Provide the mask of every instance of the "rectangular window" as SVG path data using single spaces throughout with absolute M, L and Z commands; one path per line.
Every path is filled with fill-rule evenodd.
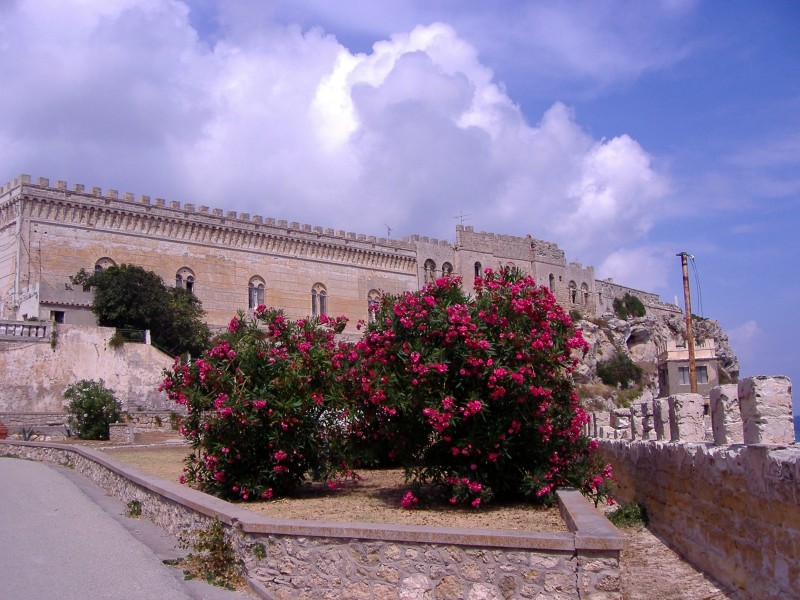
M 65 311 L 51 311 L 50 314 L 51 321 L 52 321 L 58 324 L 64 324 L 65 315 Z
M 698 384 L 708 384 L 708 374 L 706 366 L 696 366 L 695 372 Z M 690 385 L 689 367 L 678 367 L 679 383 L 682 385 Z

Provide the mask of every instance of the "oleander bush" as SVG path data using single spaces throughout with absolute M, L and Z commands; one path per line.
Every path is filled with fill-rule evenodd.
M 425 286 L 421 291 L 386 297 L 356 348 L 357 357 L 344 378 L 354 403 L 349 416 L 350 431 L 363 448 L 385 452 L 384 458 L 404 467 L 413 485 L 402 504 L 409 509 L 419 504 L 418 490 L 431 486 L 442 491 L 452 504 L 479 506 L 490 499 L 549 502 L 558 487 L 572 486 L 597 499 L 605 494 L 611 469 L 594 458 L 594 443 L 581 432 L 587 418 L 574 391 L 571 374 L 587 344 L 550 291 L 515 269 L 505 269 L 476 278 L 474 298 L 463 291 L 459 277 L 445 277 Z
M 282 311 L 259 306 L 251 318 L 240 314 L 233 318 L 226 333 L 215 339 L 213 347 L 196 360 L 177 359 L 161 385 L 171 399 L 187 408 L 186 416 L 177 417 L 179 430 L 192 445 L 193 453 L 187 459 L 183 481 L 195 483 L 202 489 L 224 498 L 241 499 L 265 499 L 287 495 L 310 474 L 314 478 L 332 482 L 349 474 L 348 461 L 345 455 L 342 398 L 338 389 L 336 366 L 342 355 L 333 337 L 345 327 L 346 319 L 313 318 L 295 321 L 287 320 Z

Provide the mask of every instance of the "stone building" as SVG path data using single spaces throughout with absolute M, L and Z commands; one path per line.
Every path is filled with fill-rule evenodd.
M 689 347 L 684 343 L 679 345 L 676 341 L 670 340 L 658 346 L 657 364 L 659 383 L 659 397 L 665 397 L 676 394 L 689 393 L 691 388 L 690 384 Z M 710 390 L 719 385 L 718 362 L 716 354 L 716 344 L 714 339 L 707 339 L 695 343 L 695 355 L 697 386 L 697 392 L 708 399 Z
M 474 231 L 473 227 L 457 225 L 455 243 L 415 235 L 401 239 L 389 239 L 203 206 L 126 193 L 59 181 L 52 187 L 48 179 L 21 175 L 0 187 L 0 319 L 40 319 L 80 325 L 93 323 L 91 294 L 71 287 L 68 279 L 82 268 L 92 270 L 125 263 L 139 265 L 158 274 L 165 282 L 190 289 L 202 302 L 210 326 L 224 326 L 237 310 L 247 310 L 261 304 L 283 308 L 291 319 L 322 313 L 349 317 L 348 330 L 354 332 L 356 321 L 369 319 L 370 309 L 383 293 L 395 294 L 420 288 L 428 281 L 447 274 L 461 275 L 468 290 L 482 269 L 513 265 L 534 276 L 539 283 L 548 286 L 567 310 L 576 309 L 588 317 L 611 314 L 613 299 L 631 292 L 640 298 L 651 313 L 680 313 L 676 306 L 662 303 L 657 295 L 594 279 L 594 268 L 567 261 L 563 251 L 556 244 L 531 238 Z

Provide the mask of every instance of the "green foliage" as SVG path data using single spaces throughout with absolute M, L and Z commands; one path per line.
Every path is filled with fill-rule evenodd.
M 569 315 L 573 322 L 576 323 L 582 320 L 583 316 L 582 312 L 578 309 L 573 308 L 569 311 Z
M 632 385 L 639 385 L 642 375 L 642 369 L 632 361 L 628 354 L 618 349 L 613 357 L 597 364 L 597 373 L 600 378 L 606 385 L 615 386 L 620 385 L 622 389 L 626 389 Z
M 243 576 L 244 570 L 242 562 L 237 558 L 232 545 L 226 536 L 224 526 L 216 517 L 208 529 L 195 532 L 192 541 L 181 539 L 181 546 L 190 547 L 195 551 L 177 563 L 184 567 L 185 579 L 201 578 L 208 583 L 231 590 L 243 583 Z
M 67 422 L 72 431 L 81 439 L 107 440 L 109 436 L 109 424 L 118 421 L 121 415 L 121 407 L 111 391 L 105 387 L 102 379 L 98 381 L 92 380 L 81 380 L 67 387 L 64 393 L 65 400 L 69 400 L 68 411 L 70 415 Z
M 344 446 L 344 408 L 336 371 L 345 350 L 338 349 L 333 336 L 344 328 L 346 320 L 324 317 L 295 321 L 287 320 L 281 310 L 257 308 L 254 318 L 246 318 L 241 313 L 231 321 L 227 333 L 217 338 L 214 347 L 197 360 L 177 360 L 161 386 L 172 400 L 187 407 L 187 415 L 181 418 L 179 430 L 191 444 L 195 453 L 187 459 L 185 481 L 196 482 L 203 490 L 225 498 L 264 499 L 289 494 L 309 474 L 316 479 L 331 481 L 342 474 L 349 474 Z
M 134 499 L 129 501 L 126 505 L 126 516 L 130 518 L 140 518 L 142 513 L 141 509 L 141 505 L 140 501 Z
M 19 431 L 20 438 L 24 441 L 32 441 L 38 438 L 39 434 L 34 426 L 24 426 L 23 424 Z
M 638 297 L 627 292 L 622 299 L 616 297 L 613 302 L 613 307 L 615 312 L 619 318 L 626 320 L 630 317 L 642 317 L 646 315 L 646 310 L 642 302 Z
M 646 508 L 638 503 L 634 502 L 620 507 L 612 513 L 608 514 L 608 518 L 616 527 L 625 528 L 645 526 L 649 523 Z
M 533 502 L 547 502 L 559 486 L 573 486 L 594 497 L 610 472 L 593 455 L 594 444 L 581 432 L 587 418 L 572 387 L 571 372 L 587 345 L 551 292 L 517 270 L 505 269 L 498 273 L 487 270 L 484 278 L 475 278 L 475 297 L 467 296 L 458 277 L 442 278 L 415 293 L 385 297 L 376 318 L 356 347 L 358 357 L 344 379 L 352 388 L 347 395 L 358 402 L 352 409 L 351 432 L 366 448 L 386 450 L 388 457 L 404 467 L 414 486 L 401 503 L 409 509 L 421 502 L 416 490 L 434 484 L 451 503 L 479 507 L 493 497 L 499 501 L 523 499 Z
M 116 349 L 123 346 L 125 341 L 124 335 L 122 334 L 120 330 L 116 330 L 110 339 L 108 343 L 109 347 Z
M 112 266 L 88 276 L 79 272 L 72 280 L 95 288 L 92 310 L 97 317 L 100 325 L 125 330 L 150 330 L 153 344 L 168 354 L 175 355 L 188 353 L 198 355 L 207 348 L 210 335 L 208 328 L 203 321 L 204 311 L 200 302 L 188 289 L 167 287 L 158 275 L 139 266 L 122 264 L 118 266 Z M 115 333 L 114 343 L 121 343 L 124 339 L 118 339 Z
M 53 321 L 51 324 L 51 330 L 49 338 L 49 343 L 52 350 L 55 351 L 57 346 L 58 337 L 57 324 Z

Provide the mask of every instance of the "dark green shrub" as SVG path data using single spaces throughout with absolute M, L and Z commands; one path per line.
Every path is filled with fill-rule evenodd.
M 121 407 L 111 391 L 105 387 L 102 379 L 98 381 L 90 380 L 81 380 L 67 387 L 64 393 L 64 398 L 70 401 L 68 408 L 69 416 L 67 422 L 76 435 L 82 439 L 107 440 L 109 436 L 109 424 L 118 421 L 121 415 Z
M 624 528 L 642 526 L 648 525 L 648 516 L 645 507 L 638 503 L 634 502 L 620 507 L 615 511 L 608 515 L 608 519 L 617 527 Z
M 641 300 L 637 297 L 627 292 L 622 299 L 616 297 L 613 302 L 613 307 L 615 312 L 620 319 L 627 320 L 630 315 L 630 317 L 642 317 L 646 314 L 646 310 Z
M 618 350 L 611 359 L 597 363 L 597 374 L 606 385 L 615 386 L 620 385 L 622 389 L 626 389 L 632 385 L 639 385 L 642 375 L 642 369 L 632 361 L 630 357 L 624 351 Z

